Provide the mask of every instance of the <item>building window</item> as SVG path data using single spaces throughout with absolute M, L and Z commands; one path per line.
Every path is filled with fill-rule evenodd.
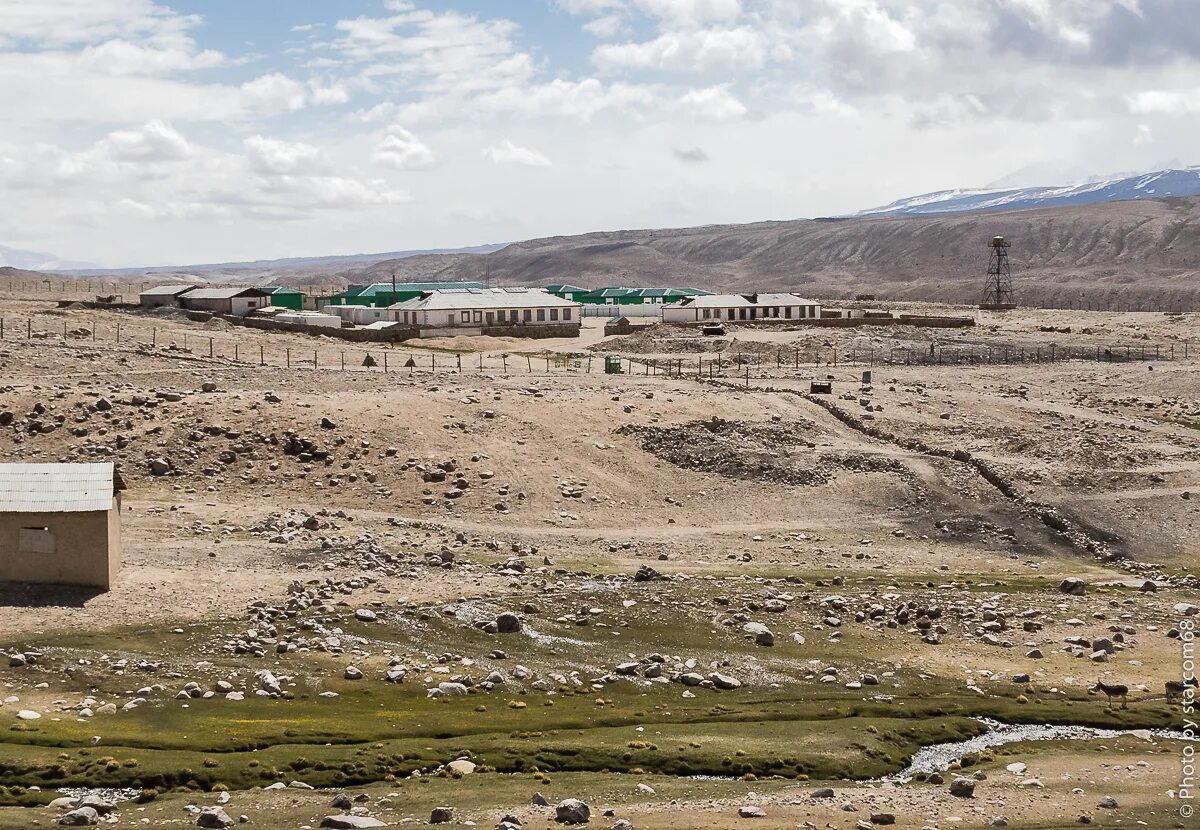
M 546 319 L 546 309 L 537 309 L 536 318 L 538 322 L 544 322 Z
M 558 309 L 550 309 L 550 321 L 558 321 L 559 314 Z
M 733 320 L 735 319 L 735 310 L 731 308 L 729 309 L 728 310 L 728 319 L 732 321 Z
M 532 318 L 532 310 L 528 309 L 523 311 L 523 318 L 524 322 L 531 322 Z
M 793 316 L 793 307 L 785 307 L 785 317 L 790 320 Z
M 54 554 L 56 550 L 56 542 L 54 534 L 46 527 L 30 527 L 19 530 L 18 547 L 20 553 L 45 554 Z
M 572 311 L 569 307 L 563 310 L 563 320 L 568 321 L 572 320 Z
M 478 323 L 482 322 L 482 311 L 473 311 L 474 318 L 474 322 Z
M 470 312 L 464 310 L 461 314 L 461 321 L 465 323 L 470 322 Z

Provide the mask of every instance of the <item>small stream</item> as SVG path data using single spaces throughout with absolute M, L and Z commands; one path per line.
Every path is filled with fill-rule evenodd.
M 945 771 L 952 762 L 966 755 L 977 753 L 985 749 L 1012 743 L 1034 741 L 1111 739 L 1127 736 L 1136 736 L 1144 739 L 1195 740 L 1181 731 L 1137 729 L 1133 730 L 1118 730 L 1069 725 L 1015 725 L 982 718 L 978 721 L 988 726 L 988 732 L 970 739 L 933 745 L 920 749 L 901 772 L 885 777 L 884 781 L 900 782 L 909 781 L 915 774 Z
M 904 770 L 879 780 L 903 784 L 919 774 L 946 771 L 950 764 L 966 755 L 977 753 L 989 748 L 1019 742 L 1112 739 L 1133 735 L 1146 740 L 1163 739 L 1195 742 L 1197 739 L 1177 730 L 1147 729 L 1120 730 L 1068 725 L 1015 725 L 984 718 L 977 720 L 989 728 L 987 732 L 974 738 L 932 745 L 918 750 Z M 138 790 L 91 789 L 87 788 L 65 788 L 58 791 L 65 795 L 76 797 L 96 795 L 116 803 L 133 800 L 140 794 Z M 733 777 L 697 775 L 687 777 L 692 780 L 733 781 Z

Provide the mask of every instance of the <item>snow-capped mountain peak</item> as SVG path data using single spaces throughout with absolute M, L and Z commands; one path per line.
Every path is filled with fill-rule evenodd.
M 1200 166 L 1151 172 L 1128 177 L 1075 185 L 982 190 L 957 189 L 940 191 L 899 200 L 888 205 L 858 212 L 855 216 L 922 215 L 959 212 L 1012 210 L 1029 208 L 1091 204 L 1122 200 L 1200 195 Z

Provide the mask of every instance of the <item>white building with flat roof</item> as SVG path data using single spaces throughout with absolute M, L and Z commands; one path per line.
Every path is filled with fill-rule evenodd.
M 804 298 L 788 293 L 758 293 L 754 294 L 722 294 L 691 297 L 662 307 L 662 320 L 666 323 L 746 322 L 759 321 L 780 321 L 814 319 L 821 318 L 821 307 L 818 301 Z
M 404 325 L 426 328 L 473 330 L 500 327 L 527 327 L 570 326 L 577 328 L 581 325 L 581 304 L 550 294 L 543 290 L 521 288 L 439 290 L 427 292 L 416 298 L 392 305 L 388 309 L 389 319 Z

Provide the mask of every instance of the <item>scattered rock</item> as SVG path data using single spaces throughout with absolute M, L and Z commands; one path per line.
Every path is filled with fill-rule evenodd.
M 577 799 L 567 799 L 556 805 L 556 821 L 563 824 L 574 825 L 585 824 L 590 821 L 591 810 L 587 804 Z
M 213 807 L 202 810 L 197 819 L 197 826 L 205 828 L 227 828 L 234 825 L 235 821 L 219 807 Z

